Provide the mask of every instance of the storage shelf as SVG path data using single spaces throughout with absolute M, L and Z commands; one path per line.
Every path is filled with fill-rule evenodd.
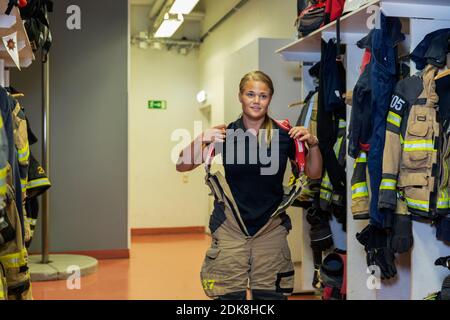
M 403 18 L 416 18 L 431 19 L 450 20 L 450 0 L 374 0 L 359 8 L 341 17 L 341 37 L 342 43 L 355 43 L 358 39 L 356 35 L 365 35 L 370 31 L 367 25 L 367 21 L 374 14 L 368 8 L 374 5 L 378 5 L 386 16 L 393 16 Z M 321 38 L 327 39 L 334 36 L 336 32 L 336 20 L 317 30 L 305 37 L 301 38 L 275 52 L 281 54 L 284 60 L 289 61 L 316 61 L 320 60 Z
M 450 0 L 382 0 L 381 5 L 383 13 L 388 16 L 429 19 L 446 20 L 450 19 Z
M 325 33 L 336 33 L 336 21 L 333 21 L 308 35 L 276 51 L 278 53 L 282 55 L 285 60 L 290 61 L 315 61 L 320 60 L 320 54 L 322 34 Z M 345 43 L 345 34 L 366 34 L 369 30 L 367 26 L 367 22 L 369 18 L 374 13 L 367 10 L 370 6 L 378 4 L 381 0 L 374 0 L 356 10 L 353 11 L 341 17 L 340 24 L 341 34 L 343 37 L 343 43 Z

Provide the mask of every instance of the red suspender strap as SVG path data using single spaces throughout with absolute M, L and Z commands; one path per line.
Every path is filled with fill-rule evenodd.
M 306 157 L 305 158 L 306 151 L 304 143 L 298 139 L 297 139 L 293 142 L 295 142 L 295 146 L 296 152 L 295 156 L 296 158 L 296 163 L 298 167 L 300 173 L 303 173 L 305 169 Z M 289 131 L 292 127 L 290 124 L 288 119 L 286 119 L 282 121 L 274 120 L 278 125 L 280 128 L 286 131 Z

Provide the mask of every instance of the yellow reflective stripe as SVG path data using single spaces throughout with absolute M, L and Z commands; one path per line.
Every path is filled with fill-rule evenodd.
M 382 179 L 382 181 L 380 185 L 380 189 L 383 190 L 396 190 L 396 185 L 397 181 L 394 179 Z
M 25 220 L 26 218 L 27 224 L 28 222 L 31 226 L 35 226 L 37 221 L 37 219 L 30 218 L 26 217 Z
M 7 168 L 5 167 L 1 169 L 0 170 L 0 179 L 5 179 L 7 175 Z
M 440 190 L 440 195 L 438 199 L 437 205 L 439 209 L 446 209 L 450 208 L 450 199 L 449 195 L 448 190 L 442 190 L 441 192 Z
M 352 194 L 352 198 L 353 200 L 358 198 L 367 197 L 369 196 L 368 192 L 357 192 L 359 193 Z
M 346 128 L 346 121 L 342 119 L 340 119 L 339 122 L 339 129 L 343 129 Z
M 332 193 L 326 190 L 321 190 L 320 193 L 320 198 L 328 201 L 331 199 Z
M 11 268 L 19 268 L 27 264 L 27 262 L 25 258 L 27 253 L 25 248 L 20 252 L 2 256 L 0 258 L 0 262 L 4 267 L 8 269 Z
M 387 121 L 388 122 L 392 124 L 397 127 L 400 127 L 402 118 L 398 115 L 391 111 L 389 111 Z
M 3 119 L 0 115 L 0 129 L 3 128 L 4 125 L 3 120 Z
M 18 154 L 19 160 L 20 161 L 25 161 L 29 158 L 30 150 L 29 151 L 29 146 L 28 142 L 27 142 L 24 148 L 18 150 L 19 156 Z
M 22 192 L 25 192 L 26 191 L 28 182 L 27 179 L 20 179 L 21 183 L 21 188 Z
M 437 205 L 439 209 L 449 209 L 450 207 L 450 202 L 449 204 L 448 200 L 444 200 L 446 201 L 438 201 Z
M 51 184 L 48 178 L 43 178 L 39 179 L 28 181 L 27 188 L 28 189 L 30 189 L 42 186 L 50 186 Z
M 369 196 L 368 191 L 364 191 L 364 189 L 360 189 L 363 191 L 357 192 L 360 190 L 354 190 L 356 191 L 352 192 L 352 199 L 355 199 L 363 197 L 367 197 Z
M 310 195 L 314 195 L 315 193 L 314 191 L 310 189 L 305 187 L 305 188 L 302 189 L 301 193 L 303 194 Z
M 368 188 L 367 183 L 363 182 L 364 183 L 359 183 L 352 185 L 352 199 L 360 198 L 361 197 L 365 197 L 369 195 L 368 192 Z
M 343 141 L 343 137 L 340 137 L 334 147 L 334 151 L 337 157 L 339 154 L 339 152 Z
M 7 192 L 6 176 L 7 176 L 7 167 L 0 169 L 0 193 L 1 195 L 5 195 Z
M 407 203 L 409 207 L 424 211 L 428 212 L 429 210 L 429 202 L 427 201 L 411 199 L 406 197 Z
M 434 145 L 432 140 L 405 140 L 404 143 L 404 151 L 435 151 L 434 149 Z
M 333 188 L 333 187 L 329 179 L 329 177 L 327 173 L 326 172 L 323 178 L 321 183 L 321 187 L 330 189 L 331 191 Z
M 294 175 L 291 175 L 290 179 L 288 184 L 289 186 L 294 184 L 296 179 Z
M 359 163 L 366 163 L 367 161 L 367 156 L 366 152 L 361 152 L 359 156 L 357 157 L 356 162 Z
M 367 188 L 367 183 L 365 182 L 360 182 L 362 183 L 357 183 L 353 185 L 352 186 L 352 191 L 356 189 L 364 187 Z
M 404 143 L 404 140 L 402 135 L 400 134 L 399 138 L 400 136 L 400 142 L 403 146 Z

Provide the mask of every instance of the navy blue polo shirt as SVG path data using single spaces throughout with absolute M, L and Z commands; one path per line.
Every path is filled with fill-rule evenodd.
M 228 125 L 225 143 L 222 152 L 225 173 L 225 177 L 242 218 L 250 235 L 254 235 L 269 219 L 281 202 L 284 194 L 283 181 L 288 158 L 295 160 L 295 147 L 294 140 L 290 138 L 287 131 L 279 128 L 277 124 L 273 121 L 274 134 L 269 148 L 263 141 L 260 145 L 258 137 L 249 132 L 245 127 L 242 118 Z

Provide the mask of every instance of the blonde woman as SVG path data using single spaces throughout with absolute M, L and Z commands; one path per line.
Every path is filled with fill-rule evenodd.
M 294 127 L 288 130 L 268 115 L 269 107 L 274 91 L 272 80 L 262 71 L 254 71 L 245 75 L 240 82 L 238 97 L 242 107 L 242 114 L 238 119 L 227 126 L 225 124 L 206 130 L 181 152 L 176 168 L 181 172 L 193 170 L 206 160 L 208 151 L 214 146 L 215 154 L 222 153 L 225 178 L 220 174 L 210 174 L 208 169 L 207 183 L 211 188 L 215 197 L 214 208 L 210 221 L 212 243 L 206 254 L 201 273 L 203 289 L 208 296 L 215 299 L 245 300 L 250 286 L 252 299 L 285 299 L 293 292 L 294 272 L 287 236 L 291 227 L 290 220 L 285 211 L 287 205 L 282 183 L 288 159 L 296 161 L 296 139 L 305 143 L 308 149 L 304 168 L 306 175 L 313 179 L 320 178 L 322 173 L 322 159 L 318 146 L 318 138 L 312 135 L 303 127 Z

